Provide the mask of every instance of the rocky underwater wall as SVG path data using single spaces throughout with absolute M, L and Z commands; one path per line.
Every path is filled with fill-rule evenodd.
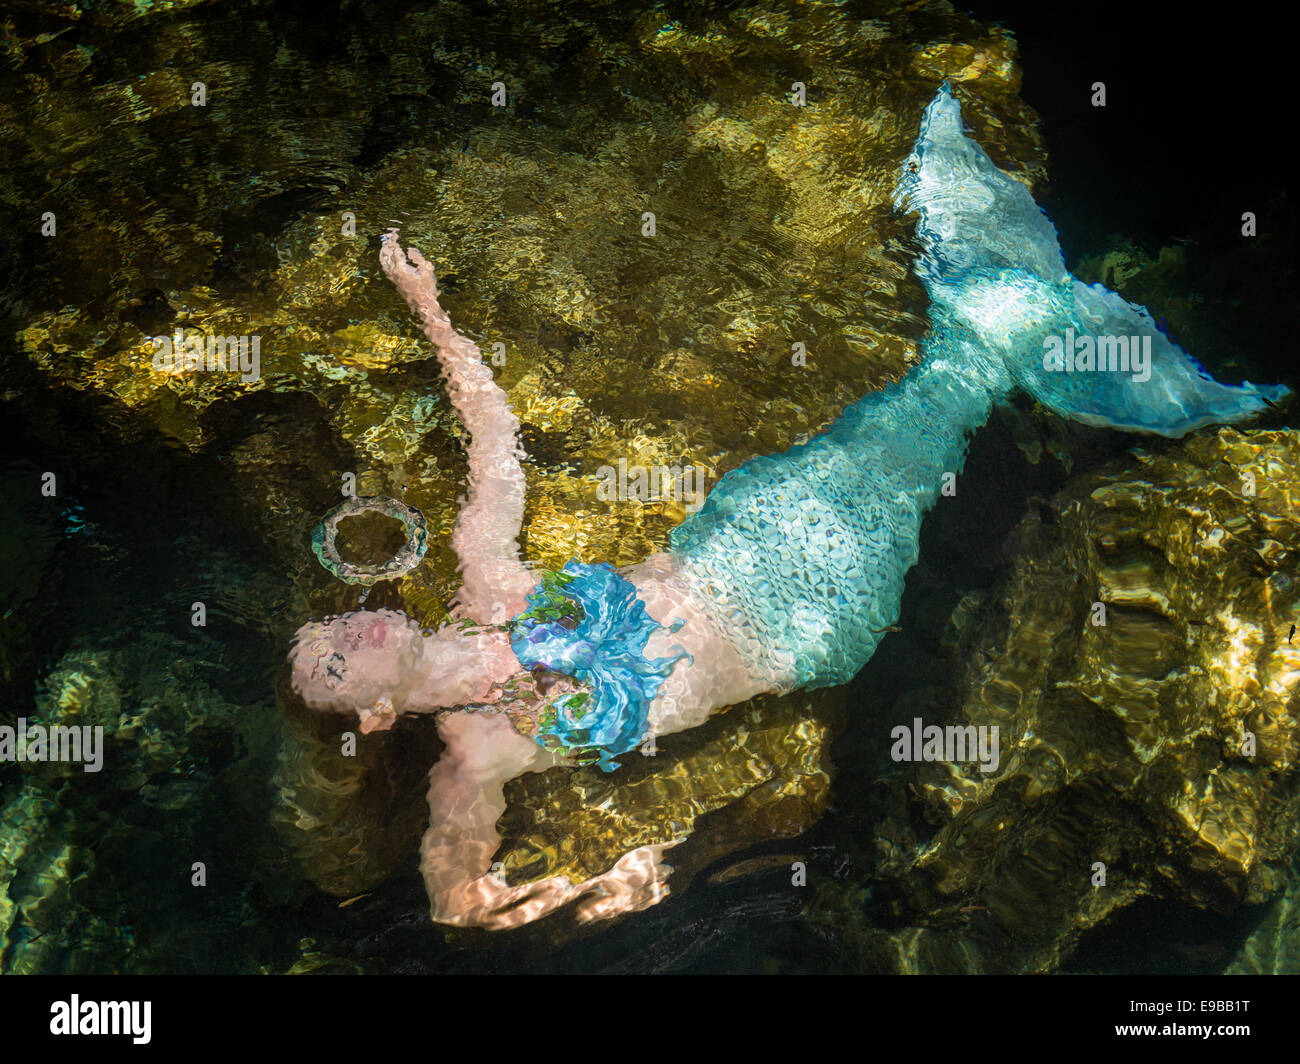
M 0 80 L 0 197 L 25 222 L 0 243 L 6 271 L 0 399 L 29 462 L 5 468 L 6 497 L 17 498 L 51 468 L 67 486 L 56 507 L 25 498 L 10 509 L 0 599 L 4 718 L 104 727 L 108 769 L 98 781 L 67 766 L 0 766 L 0 972 L 447 968 L 582 949 L 594 933 L 556 919 L 465 959 L 466 933 L 429 929 L 414 853 L 425 817 L 423 777 L 440 746 L 430 722 L 406 721 L 342 756 L 343 723 L 307 717 L 286 693 L 277 663 L 303 619 L 359 608 L 362 590 L 333 580 L 311 554 L 312 529 L 346 492 L 397 497 L 424 513 L 430 535 L 424 564 L 363 600 L 437 625 L 458 582 L 448 541 L 465 472 L 460 435 L 431 351 L 375 265 L 378 235 L 393 221 L 434 260 L 452 317 L 487 353 L 521 423 L 528 484 L 524 550 L 534 561 L 632 563 L 665 546 L 687 500 L 603 498 L 611 467 L 700 468 L 703 483 L 818 432 L 852 402 L 909 372 L 928 321 L 910 224 L 889 199 L 924 108 L 942 79 L 959 88 L 966 120 L 999 167 L 1035 190 L 1048 172 L 1037 116 L 1022 101 L 1015 39 L 939 4 L 667 5 L 370 5 L 334 15 L 202 3 L 30 6 L 15 14 Z M 972 589 L 940 558 L 922 576 L 946 582 L 949 609 L 924 619 L 916 580 L 904 611 L 953 667 L 937 689 L 922 662 L 901 690 L 884 660 L 844 688 L 740 705 L 607 778 L 588 767 L 513 780 L 499 858 L 509 882 L 599 873 L 630 848 L 675 840 L 673 889 L 724 922 L 755 908 L 838 941 L 845 968 L 890 971 L 1040 971 L 1067 968 L 1087 936 L 1140 903 L 1252 918 L 1203 967 L 1297 970 L 1279 913 L 1295 893 L 1297 694 L 1297 432 L 1281 426 L 1215 431 L 1134 449 L 1020 410 L 1001 415 L 1042 476 L 1005 486 L 1014 532 L 983 550 L 987 586 Z M 1001 727 L 998 769 L 887 762 L 889 728 L 920 715 L 929 723 Z M 241 369 L 187 370 L 155 356 L 216 338 L 245 339 Z M 672 949 L 627 939 L 636 963 L 672 968 Z M 805 864 L 810 890 L 790 893 L 792 864 Z M 382 528 L 350 549 L 385 553 Z M 220 889 L 192 889 L 196 860 Z

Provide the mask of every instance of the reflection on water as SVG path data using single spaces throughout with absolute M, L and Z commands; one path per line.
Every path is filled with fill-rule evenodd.
M 609 927 L 579 928 L 562 915 L 503 936 L 432 927 L 416 863 L 427 768 L 440 749 L 431 721 L 408 721 L 339 757 L 341 722 L 304 714 L 284 693 L 280 665 L 301 620 L 356 608 L 362 589 L 334 581 L 311 556 L 311 532 L 353 472 L 358 495 L 400 497 L 428 519 L 429 553 L 415 573 L 373 587 L 365 603 L 440 624 L 457 580 L 447 540 L 464 474 L 462 443 L 429 350 L 375 267 L 376 235 L 394 221 L 435 260 L 452 316 L 498 363 L 528 450 L 527 555 L 542 564 L 639 562 L 687 515 L 680 500 L 609 502 L 599 496 L 601 466 L 700 466 L 708 479 L 819 430 L 851 402 L 908 371 L 928 320 L 909 222 L 888 201 L 923 109 L 942 78 L 959 86 L 968 123 L 999 165 L 1032 187 L 1046 175 L 1039 128 L 1022 100 L 1013 39 L 937 6 L 817 3 L 802 5 L 386 5 L 337 17 L 267 7 L 261 21 L 208 5 L 26 8 L 13 16 L 0 117 L 12 133 L 0 177 L 10 201 L 55 214 L 55 237 L 7 231 L 0 251 L 15 282 L 5 308 L 0 618 L 3 717 L 104 726 L 106 771 L 0 763 L 0 971 L 1026 970 L 1078 965 L 1132 967 L 1104 938 L 1130 912 L 1165 906 L 1169 966 L 1200 970 L 1273 962 L 1288 947 L 1259 907 L 1285 890 L 1293 819 L 1294 671 L 1284 637 L 1294 601 L 1292 434 L 1225 434 L 1131 458 L 1127 440 L 1067 427 L 1021 405 L 999 416 L 973 454 L 960 497 L 931 516 L 900 624 L 848 688 L 737 707 L 616 774 L 562 769 L 513 781 L 499 858 L 512 882 L 597 871 L 631 847 L 690 835 L 673 853 L 673 898 Z M 1022 744 L 995 785 L 888 762 L 888 728 L 913 717 L 984 720 L 993 713 Z M 260 374 L 168 373 L 152 366 L 150 339 L 181 335 L 260 336 Z M 1060 602 L 1114 597 L 1120 625 L 1101 635 L 1062 626 Z M 1227 744 L 1242 723 L 1259 736 L 1264 761 L 1245 762 Z M 1254 502 L 1223 494 L 1244 467 L 1260 476 Z M 1124 261 L 1151 304 L 1164 275 Z M 1094 858 L 1117 870 L 1104 893 L 1087 881 Z M 791 365 L 792 336 L 805 343 L 808 368 Z M 45 471 L 59 478 L 55 498 L 39 494 Z

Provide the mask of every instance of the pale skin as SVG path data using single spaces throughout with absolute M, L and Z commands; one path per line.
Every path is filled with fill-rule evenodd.
M 435 922 L 500 929 L 520 926 L 573 902 L 578 920 L 589 921 L 647 908 L 665 897 L 670 867 L 663 862 L 664 851 L 681 840 L 633 849 L 604 874 L 576 884 L 563 876 L 510 888 L 491 868 L 502 839 L 495 826 L 506 808 L 504 786 L 511 778 L 565 764 L 564 758 L 517 730 L 510 715 L 535 713 L 545 699 L 565 690 L 565 681 L 540 694 L 513 652 L 503 624 L 526 609 L 525 598 L 538 582 L 519 558 L 517 540 L 523 513 L 524 481 L 516 438 L 518 423 L 474 344 L 454 330 L 440 305 L 433 269 L 414 248 L 403 254 L 392 231 L 384 237 L 380 259 L 386 274 L 416 311 L 439 354 L 452 400 L 471 436 L 469 489 L 452 538 L 464 578 L 451 617 L 474 625 L 450 624 L 427 635 L 404 615 L 390 611 L 358 612 L 301 627 L 290 655 L 293 688 L 310 709 L 357 714 L 362 733 L 390 728 L 402 713 L 436 713 L 445 751 L 429 774 L 430 825 L 423 839 L 421 865 Z M 772 681 L 750 674 L 732 643 L 711 624 L 676 575 L 671 555 L 657 554 L 621 574 L 634 585 L 651 618 L 663 627 L 651 634 L 643 653 L 650 659 L 686 652 L 659 688 L 648 712 L 649 735 L 661 736 L 699 725 L 713 712 L 773 689 Z

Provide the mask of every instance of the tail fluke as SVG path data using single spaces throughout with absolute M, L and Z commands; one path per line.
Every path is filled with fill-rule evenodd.
M 1011 369 L 1019 385 L 1052 410 L 1086 424 L 1178 437 L 1204 425 L 1230 423 L 1247 419 L 1289 394 L 1284 385 L 1225 385 L 1213 379 L 1198 362 L 1160 332 L 1147 311 L 1099 285 L 1088 286 L 1076 280 L 1072 284 L 1074 333 L 1059 337 L 1059 360 L 1054 342 L 1040 350 L 1037 365 L 1028 357 Z
M 1195 360 L 1160 332 L 1148 313 L 1099 285 L 1086 286 L 1067 273 L 1054 228 L 1023 185 L 998 170 L 982 147 L 963 133 L 959 106 L 945 83 L 927 109 L 913 153 L 906 164 L 895 197 L 896 205 L 919 212 L 917 232 L 924 253 L 916 266 L 931 297 L 934 324 L 955 322 L 972 331 L 984 349 L 1000 356 L 1007 378 L 991 383 L 995 395 L 1009 382 L 1022 388 L 1052 410 L 1085 423 L 1175 437 L 1205 425 L 1245 420 L 1288 394 L 1286 386 L 1224 385 L 1212 379 Z

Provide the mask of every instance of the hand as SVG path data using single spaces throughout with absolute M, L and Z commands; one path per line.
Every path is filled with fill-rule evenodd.
M 435 921 L 458 926 L 475 926 L 493 930 L 502 930 L 523 926 L 557 909 L 573 897 L 574 892 L 569 879 L 560 877 L 510 888 L 497 874 L 490 873 L 469 881 L 433 898 L 432 914 Z
M 679 844 L 680 839 L 669 843 L 641 847 L 624 855 L 610 871 L 583 884 L 576 893 L 582 897 L 575 907 L 576 918 L 585 924 L 624 913 L 640 911 L 661 902 L 671 892 L 666 880 L 674 868 L 662 861 L 663 851 Z

